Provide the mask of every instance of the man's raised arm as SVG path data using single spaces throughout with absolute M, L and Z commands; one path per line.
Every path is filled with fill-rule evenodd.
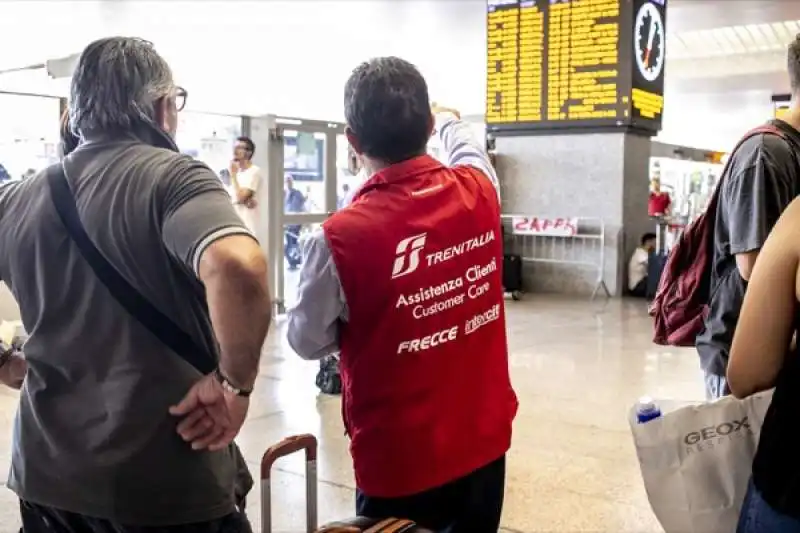
M 439 137 L 443 151 L 446 156 L 447 165 L 451 167 L 463 165 L 474 167 L 487 177 L 500 195 L 498 179 L 485 147 L 475 136 L 470 125 L 462 120 L 458 111 L 448 108 L 441 107 L 434 104 L 432 109 L 436 122 L 435 134 Z

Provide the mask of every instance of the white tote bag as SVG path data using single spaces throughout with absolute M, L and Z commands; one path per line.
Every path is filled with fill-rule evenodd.
M 682 407 L 663 414 L 660 418 L 641 424 L 637 423 L 635 411 L 631 412 L 630 421 L 636 449 L 648 498 L 655 514 L 666 533 L 731 533 L 735 531 L 741 507 L 751 474 L 752 464 L 765 415 L 772 398 L 772 390 L 741 400 L 729 397 L 710 403 Z M 658 402 L 663 412 L 670 402 Z

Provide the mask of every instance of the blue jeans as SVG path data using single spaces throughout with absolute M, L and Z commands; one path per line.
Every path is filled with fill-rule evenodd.
M 751 481 L 742 508 L 736 533 L 800 533 L 800 520 L 777 512 L 764 501 Z
M 730 390 L 725 377 L 707 373 L 705 374 L 706 396 L 706 401 L 714 401 L 730 394 Z

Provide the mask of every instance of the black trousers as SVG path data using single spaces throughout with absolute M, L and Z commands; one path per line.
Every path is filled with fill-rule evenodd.
M 645 277 L 632 289 L 630 291 L 631 296 L 642 298 L 646 298 L 647 294 L 648 279 L 649 278 Z
M 357 489 L 356 496 L 356 509 L 358 515 L 373 518 L 384 518 L 393 517 L 413 520 L 420 526 L 437 531 L 445 531 L 449 533 L 493 533 L 498 531 L 503 506 L 505 483 L 505 455 L 499 459 L 461 478 L 442 486 L 415 495 L 398 498 L 372 498 Z
M 126 526 L 113 523 L 107 520 L 99 519 L 59 510 L 34 504 L 24 501 L 20 501 L 20 508 L 23 527 L 19 533 L 252 533 L 252 529 L 245 515 L 237 512 L 215 521 L 184 525 L 157 527 Z

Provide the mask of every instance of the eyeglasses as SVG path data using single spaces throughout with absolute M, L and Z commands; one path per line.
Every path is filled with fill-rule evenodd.
M 182 111 L 185 107 L 188 98 L 188 94 L 187 90 L 179 86 L 175 88 L 175 100 L 177 111 Z

